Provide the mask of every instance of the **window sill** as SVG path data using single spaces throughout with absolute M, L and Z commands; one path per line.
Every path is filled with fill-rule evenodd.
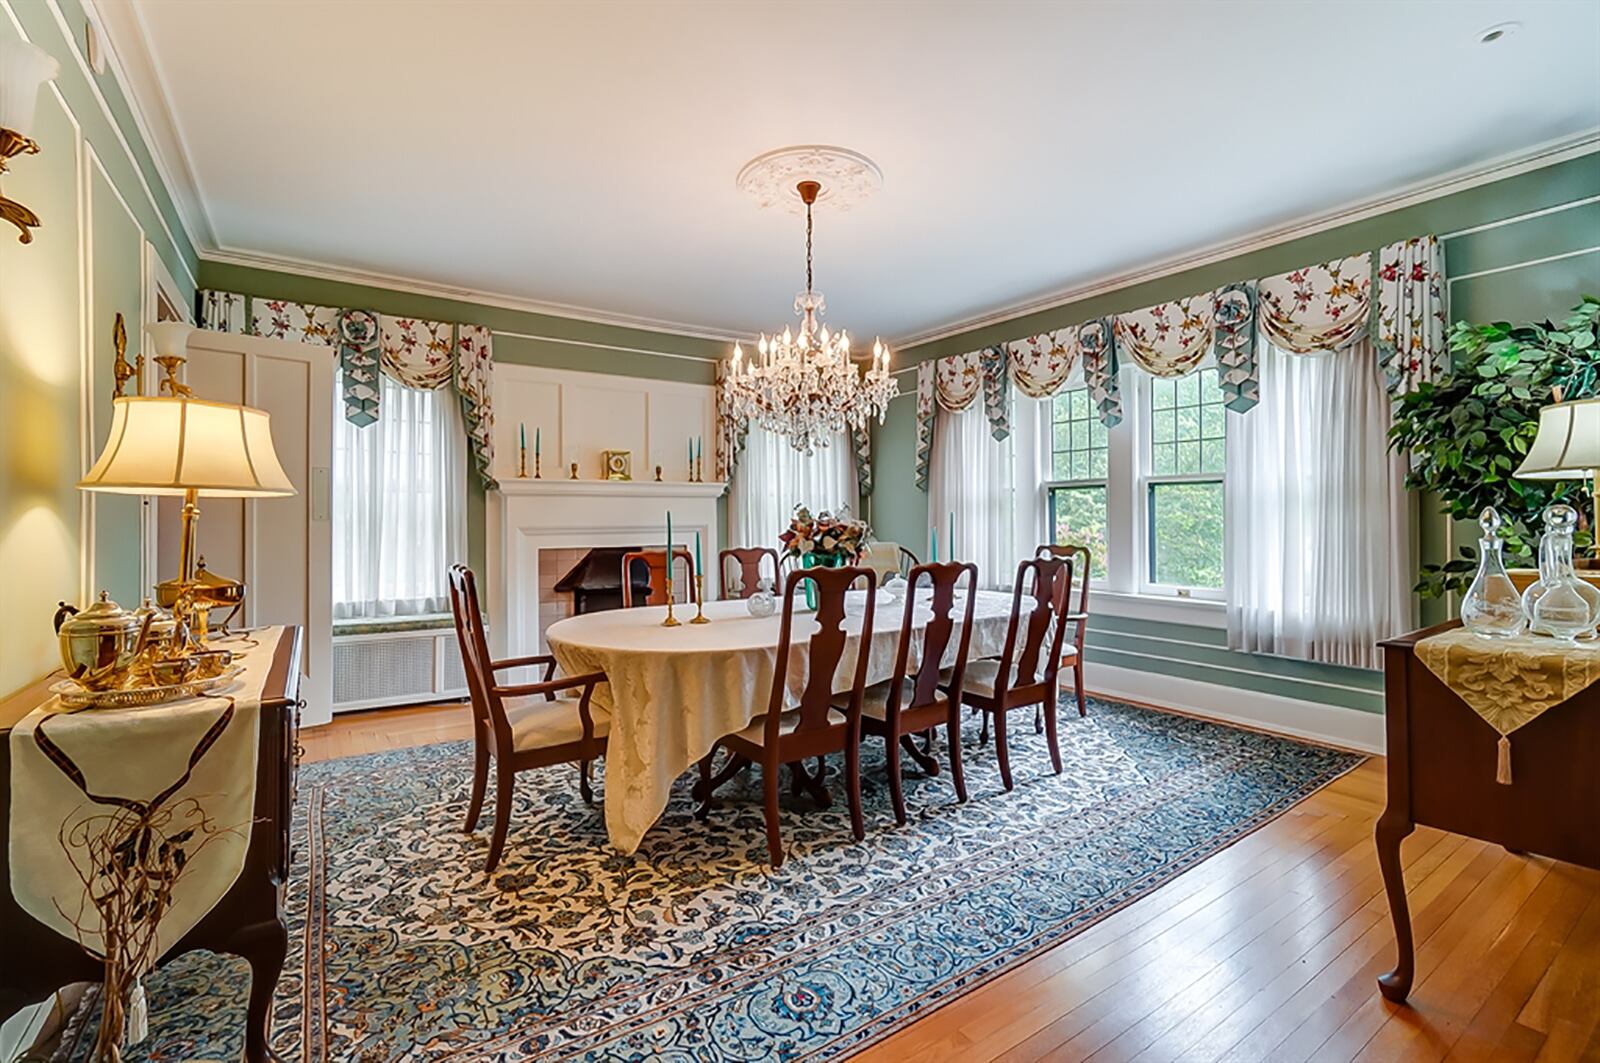
M 1120 592 L 1090 588 L 1090 615 L 1099 614 L 1146 621 L 1183 624 L 1220 629 L 1226 628 L 1226 606 L 1222 601 L 1179 597 L 1175 595 L 1157 595 Z

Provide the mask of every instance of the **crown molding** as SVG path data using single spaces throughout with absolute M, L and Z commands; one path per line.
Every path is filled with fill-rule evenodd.
M 414 294 L 451 299 L 483 306 L 544 315 L 592 323 L 729 343 L 748 338 L 730 331 L 719 331 L 700 325 L 604 311 L 582 306 L 536 300 L 512 295 L 442 284 L 410 276 L 336 266 L 308 259 L 231 249 L 201 252 L 202 261 L 275 271 Z
M 138 2 L 103 2 L 99 0 L 79 0 L 87 16 L 101 32 L 108 57 L 107 69 L 130 108 L 136 127 L 175 206 L 181 227 L 196 252 L 215 244 L 214 230 L 180 125 L 170 107 L 165 80 L 150 46 Z M 75 53 L 80 48 L 76 34 L 66 33 Z M 54 0 L 50 0 L 59 20 L 66 24 Z M 87 58 L 79 54 L 80 64 L 88 71 Z
M 901 338 L 894 345 L 904 350 L 1024 316 L 1065 306 L 1082 300 L 1221 261 L 1520 174 L 1600 151 L 1600 127 L 1455 171 L 1404 188 L 1193 251 L 1160 260 L 1098 280 L 1007 305 Z

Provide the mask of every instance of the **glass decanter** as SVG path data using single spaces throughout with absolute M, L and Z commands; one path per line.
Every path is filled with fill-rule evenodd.
M 759 618 L 770 617 L 775 612 L 776 606 L 772 580 L 762 576 L 758 581 L 757 589 L 747 600 L 747 610 L 751 616 Z
M 1600 591 L 1578 578 L 1573 567 L 1573 538 L 1577 522 L 1577 512 L 1570 506 L 1559 504 L 1546 508 L 1544 515 L 1546 529 L 1539 546 L 1539 579 L 1524 592 L 1523 603 L 1533 631 L 1569 641 L 1591 634 L 1600 620 Z
M 1484 536 L 1479 540 L 1479 567 L 1462 603 L 1461 618 L 1463 625 L 1478 635 L 1493 638 L 1507 638 L 1520 633 L 1526 625 L 1527 618 L 1522 599 L 1506 572 L 1503 562 L 1503 540 L 1499 534 L 1503 521 L 1494 507 L 1485 507 L 1479 516 L 1479 524 Z

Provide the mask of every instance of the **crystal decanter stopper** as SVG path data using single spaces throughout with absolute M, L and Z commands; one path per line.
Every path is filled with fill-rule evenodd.
M 1539 580 L 1528 588 L 1522 599 L 1533 631 L 1568 641 L 1592 634 L 1600 620 L 1600 591 L 1577 577 L 1573 564 L 1573 538 L 1577 523 L 1577 512 L 1570 506 L 1559 504 L 1546 508 L 1544 515 L 1546 529 L 1539 546 Z
M 1503 521 L 1494 507 L 1487 507 L 1480 513 L 1479 524 L 1484 536 L 1479 540 L 1479 567 L 1461 606 L 1461 619 L 1464 626 L 1478 635 L 1494 638 L 1506 638 L 1521 633 L 1527 621 L 1522 599 L 1506 572 L 1503 562 L 1503 540 L 1499 534 Z

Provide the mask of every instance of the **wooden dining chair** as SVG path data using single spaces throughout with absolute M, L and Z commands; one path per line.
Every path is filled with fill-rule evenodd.
M 1065 558 L 1072 561 L 1074 577 L 1081 585 L 1077 591 L 1078 609 L 1065 618 L 1074 625 L 1073 634 L 1063 647 L 1062 667 L 1070 665 L 1073 670 L 1076 700 L 1080 717 L 1086 716 L 1086 696 L 1083 677 L 1084 661 L 1084 644 L 1089 607 L 1091 560 L 1091 552 L 1086 546 L 1066 544 L 1043 544 L 1038 547 L 1035 557 Z
M 779 766 L 786 764 L 796 773 L 797 788 L 805 788 L 823 808 L 830 803 L 823 777 L 825 766 L 819 764 L 816 776 L 808 774 L 804 761 L 843 751 L 846 759 L 846 786 L 854 838 L 864 839 L 860 786 L 861 705 L 870 654 L 876 587 L 873 571 L 860 567 L 806 569 L 790 573 L 785 581 L 782 620 L 767 710 L 740 730 L 717 740 L 699 764 L 700 780 L 693 793 L 702 802 L 697 815 L 703 820 L 708 816 L 716 788 L 752 764 L 761 765 L 769 857 L 774 870 L 784 862 L 779 815 Z M 786 709 L 796 594 L 804 580 L 815 581 L 817 602 L 814 619 L 818 629 L 811 635 L 805 656 L 807 674 L 797 707 Z M 854 672 L 848 692 L 841 697 L 833 692 L 835 675 L 850 636 L 844 628 L 846 592 L 857 582 L 865 583 L 866 595 Z M 730 759 L 720 772 L 712 773 L 717 748 L 726 748 Z
M 771 560 L 771 578 L 775 587 L 781 570 L 778 552 L 769 546 L 748 548 L 732 548 L 721 550 L 719 557 L 719 596 L 723 599 L 747 599 L 755 594 L 762 578 L 761 566 L 762 560 Z M 729 571 L 735 572 L 737 586 L 730 589 Z
M 490 658 L 474 575 L 466 566 L 457 564 L 449 570 L 451 607 L 468 686 L 473 717 L 475 756 L 473 780 L 464 832 L 475 830 L 482 811 L 491 760 L 497 781 L 493 831 L 485 870 L 493 873 L 501 857 L 509 825 L 516 772 L 571 762 L 580 764 L 580 789 L 585 801 L 593 803 L 590 774 L 591 763 L 605 754 L 610 722 L 609 714 L 590 703 L 595 685 L 607 679 L 603 672 L 557 679 L 555 657 L 542 654 L 495 661 Z M 500 684 L 495 673 L 517 667 L 543 667 L 543 679 L 533 684 Z
M 665 549 L 632 551 L 623 555 L 621 562 L 621 588 L 623 608 L 630 608 L 634 606 L 632 573 L 636 562 L 643 562 L 648 568 L 649 595 L 640 605 L 667 605 L 666 585 L 667 581 L 667 554 Z M 674 548 L 673 553 L 674 560 L 682 560 L 686 565 L 689 576 L 686 598 L 689 602 L 698 602 L 693 556 L 686 548 Z
M 961 681 L 960 694 L 966 704 L 993 718 L 998 763 L 1005 790 L 1013 789 L 1007 742 L 1006 718 L 1013 709 L 1042 705 L 1045 732 L 1055 774 L 1062 771 L 1057 735 L 1056 688 L 1072 584 L 1073 564 L 1068 558 L 1032 558 L 1020 563 L 1013 592 L 1013 606 L 1001 657 L 970 662 Z M 1033 609 L 1024 612 L 1022 606 L 1025 589 L 1033 598 Z M 947 691 L 953 692 L 955 678 L 952 671 L 945 680 Z
M 897 825 L 907 824 L 900 764 L 901 747 L 929 774 L 938 773 L 938 764 L 926 751 L 917 749 L 911 736 L 945 726 L 952 781 L 959 803 L 968 800 L 961 758 L 960 723 L 961 693 L 967 665 L 973 622 L 978 572 L 975 564 L 951 562 L 917 565 L 910 570 L 903 618 L 891 679 L 867 688 L 862 697 L 862 732 L 884 737 L 888 777 Z M 932 615 L 923 629 L 920 662 L 911 661 L 914 614 L 921 609 L 931 609 Z M 957 643 L 953 665 L 941 672 L 941 665 L 953 637 Z M 953 596 L 964 574 L 966 578 L 964 604 L 958 609 Z M 927 584 L 932 592 L 928 602 L 916 601 L 916 590 Z

